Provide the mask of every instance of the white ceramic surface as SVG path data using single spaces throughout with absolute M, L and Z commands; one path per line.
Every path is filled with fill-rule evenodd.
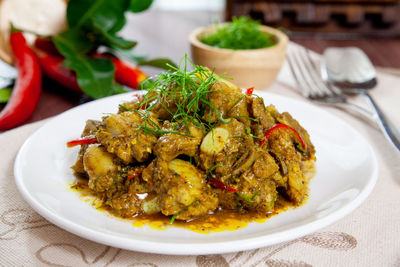
M 188 230 L 175 227 L 171 227 L 164 231 L 155 230 L 147 226 L 140 228 L 132 226 L 132 222 L 114 218 L 106 213 L 97 211 L 94 207 L 80 199 L 78 193 L 70 190 L 69 185 L 75 178 L 70 167 L 75 161 L 79 147 L 67 149 L 66 142 L 79 136 L 87 119 L 98 119 L 105 113 L 116 112 L 119 103 L 130 98 L 131 93 L 110 97 L 79 106 L 56 117 L 47 123 L 28 138 L 18 153 L 14 168 L 16 183 L 21 193 L 28 203 L 40 214 L 51 222 L 72 233 L 97 242 L 120 248 L 145 252 L 168 254 L 211 254 L 253 249 L 294 239 L 320 229 L 340 219 L 358 207 L 367 197 L 376 183 L 378 171 L 377 161 L 374 152 L 363 136 L 342 120 L 314 106 L 282 96 L 265 92 L 255 92 L 265 99 L 266 104 L 272 103 L 281 111 L 289 111 L 308 131 L 317 151 L 317 172 L 310 184 L 310 198 L 306 204 L 294 210 L 289 210 L 271 218 L 264 223 L 253 223 L 243 229 L 205 235 L 192 232 Z

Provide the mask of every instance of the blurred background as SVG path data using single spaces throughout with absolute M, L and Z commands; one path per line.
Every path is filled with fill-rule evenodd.
M 204 21 L 204 25 L 219 21 L 229 21 L 234 16 L 238 17 L 248 15 L 264 24 L 279 28 L 287 32 L 292 40 L 313 50 L 320 53 L 328 46 L 356 46 L 364 50 L 375 65 L 388 68 L 400 68 L 400 0 L 394 0 L 259 0 L 156 0 L 150 12 L 154 14 L 165 12 L 172 13 L 176 12 L 190 14 L 185 16 L 189 22 Z
M 230 21 L 232 17 L 249 16 L 267 25 L 280 29 L 288 34 L 290 40 L 321 54 L 328 47 L 338 47 L 355 46 L 362 49 L 366 53 L 378 70 L 400 76 L 400 0 L 237 0 L 154 0 L 150 8 L 142 13 L 126 13 L 127 21 L 125 26 L 118 34 L 130 40 L 137 40 L 139 44 L 133 49 L 136 55 L 144 55 L 150 58 L 168 58 L 178 63 L 186 52 L 190 57 L 190 44 L 188 39 L 191 32 L 197 28 L 224 21 Z M 0 0 L 0 45 L 9 44 L 7 40 L 9 21 L 24 29 L 30 30 L 45 35 L 50 35 L 58 32 L 65 27 L 65 18 L 66 0 Z M 89 100 L 88 98 L 67 90 L 60 89 L 59 85 L 45 79 L 45 85 L 37 109 L 28 122 L 32 122 L 52 116 Z M 161 70 L 143 66 L 144 71 L 150 75 L 154 75 Z M 4 60 L 11 59 L 9 53 L 2 57 L 0 48 L 0 57 Z M 47 23 L 53 19 L 59 23 Z M 3 51 L 10 52 L 9 48 Z

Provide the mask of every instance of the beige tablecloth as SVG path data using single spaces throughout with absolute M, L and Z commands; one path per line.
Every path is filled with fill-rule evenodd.
M 69 233 L 48 222 L 35 212 L 22 198 L 15 185 L 13 171 L 14 160 L 19 149 L 28 136 L 46 122 L 44 121 L 24 126 L 0 135 L 0 265 L 5 266 L 202 266 L 324 266 L 400 266 L 400 154 L 393 149 L 376 128 L 335 108 L 322 107 L 339 116 L 359 130 L 372 145 L 378 157 L 380 169 L 378 182 L 368 199 L 354 212 L 330 226 L 315 233 L 293 241 L 255 250 L 229 254 L 204 256 L 169 256 L 128 251 L 110 247 L 89 241 Z M 372 94 L 400 129 L 400 78 L 379 73 L 379 84 Z M 302 100 L 295 87 L 287 85 L 291 83 L 286 67 L 279 79 L 287 84 L 278 82 L 270 88 L 270 91 Z M 361 98 L 356 97 L 353 101 L 363 102 Z

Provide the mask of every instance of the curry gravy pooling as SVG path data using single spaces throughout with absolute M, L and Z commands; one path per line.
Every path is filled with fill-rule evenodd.
M 100 211 L 104 211 L 111 215 L 120 219 L 133 221 L 132 226 L 139 227 L 148 226 L 153 229 L 162 231 L 166 230 L 171 226 L 183 228 L 202 234 L 207 234 L 225 231 L 233 231 L 241 229 L 254 222 L 259 223 L 263 223 L 271 217 L 292 208 L 305 204 L 306 200 L 299 205 L 296 206 L 283 198 L 277 198 L 274 212 L 266 213 L 268 214 L 257 212 L 245 212 L 237 210 L 226 210 L 220 209 L 210 214 L 205 215 L 196 219 L 187 221 L 174 221 L 172 225 L 170 223 L 172 219 L 159 213 L 151 215 L 141 214 L 136 215 L 130 218 L 124 218 L 115 213 L 115 211 L 108 206 L 106 206 L 96 198 L 96 194 L 88 187 L 88 180 L 78 175 L 77 176 L 77 180 L 71 185 L 71 189 L 79 193 L 80 197 Z

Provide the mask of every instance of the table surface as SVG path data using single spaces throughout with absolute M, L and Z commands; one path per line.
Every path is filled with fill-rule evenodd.
M 208 12 L 183 12 L 151 10 L 140 14 L 128 15 L 128 25 L 122 30 L 122 35 L 139 42 L 135 50 L 140 54 L 147 54 L 149 58 L 162 57 L 168 57 L 178 62 L 185 53 L 190 54 L 189 48 L 189 44 L 187 39 L 190 32 L 195 28 L 213 23 L 221 18 L 223 14 Z M 295 39 L 294 41 L 321 54 L 326 47 L 335 46 L 356 46 L 364 50 L 371 59 L 374 65 L 389 68 L 400 68 L 400 49 L 398 49 L 400 42 L 398 39 L 378 39 L 336 40 L 314 39 Z M 45 79 L 43 92 L 36 110 L 32 116 L 26 123 L 37 121 L 53 116 L 89 100 L 88 97 L 73 93 L 51 81 Z M 154 74 L 154 69 L 144 69 Z

